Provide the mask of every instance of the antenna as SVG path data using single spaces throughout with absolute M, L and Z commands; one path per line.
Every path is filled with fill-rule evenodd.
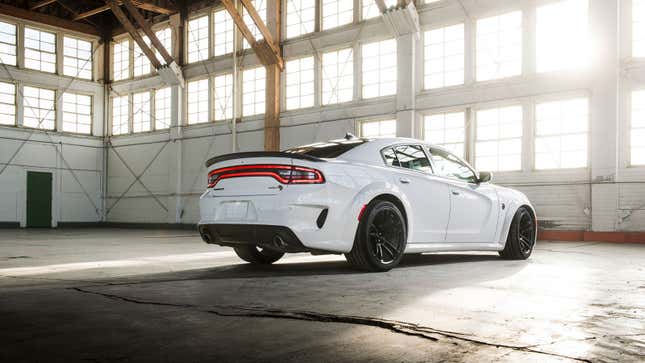
M 344 138 L 347 140 L 351 140 L 356 138 L 357 137 L 353 134 L 349 132 L 347 132 Z

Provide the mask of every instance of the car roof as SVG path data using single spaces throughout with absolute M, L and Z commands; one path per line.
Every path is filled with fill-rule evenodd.
M 435 147 L 444 150 L 442 147 L 429 144 L 422 140 L 410 138 L 396 137 L 387 137 L 385 138 L 366 138 L 366 142 L 354 148 L 339 156 L 338 159 L 355 162 L 359 162 L 371 164 L 382 164 L 383 160 L 380 153 L 381 149 L 391 146 L 401 144 L 419 144 L 428 145 L 434 148 Z

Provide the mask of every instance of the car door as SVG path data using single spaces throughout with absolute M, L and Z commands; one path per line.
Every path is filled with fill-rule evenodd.
M 445 242 L 463 243 L 493 242 L 496 231 L 499 214 L 499 200 L 496 189 L 487 183 L 479 183 L 477 175 L 466 163 L 454 155 L 442 149 L 430 147 L 429 152 L 435 174 L 449 181 L 451 207 Z
M 412 207 L 408 214 L 414 226 L 408 239 L 409 243 L 444 242 L 450 209 L 449 187 L 444 183 L 438 183 L 433 181 L 431 165 L 427 155 L 422 145 L 406 144 L 387 148 L 382 151 L 384 159 L 388 165 L 393 167 L 397 171 L 392 173 L 395 183 L 406 196 Z

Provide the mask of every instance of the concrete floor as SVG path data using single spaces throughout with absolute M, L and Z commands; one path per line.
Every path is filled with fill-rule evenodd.
M 44 361 L 51 362 L 91 361 L 106 362 L 289 361 L 415 362 L 550 361 L 645 361 L 645 246 L 595 243 L 540 243 L 530 261 L 503 261 L 495 253 L 441 254 L 406 257 L 400 267 L 388 273 L 368 274 L 349 270 L 341 256 L 290 255 L 274 266 L 258 267 L 239 262 L 231 250 L 203 244 L 196 233 L 188 231 L 88 230 L 0 231 L 0 362 Z

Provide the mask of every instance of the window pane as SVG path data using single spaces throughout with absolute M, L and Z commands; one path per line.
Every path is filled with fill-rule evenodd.
M 424 87 L 427 89 L 433 89 L 450 86 L 460 85 L 464 83 L 464 23 L 452 26 L 428 31 L 424 32 Z
M 396 137 L 396 120 L 380 120 L 378 121 L 364 121 L 360 123 L 360 133 L 361 137 L 367 138 L 384 137 Z
M 171 119 L 171 87 L 167 87 L 155 91 L 155 130 L 165 129 L 170 127 Z
M 15 104 L 16 100 L 16 90 L 15 85 L 10 83 L 0 82 L 0 124 L 7 125 L 15 125 L 16 117 L 16 108 Z
M 128 96 L 113 97 L 112 101 L 112 134 L 114 135 L 127 134 L 129 131 L 129 111 Z
M 285 95 L 286 103 L 286 109 L 289 110 L 300 108 L 310 107 L 314 105 L 314 56 L 289 61 L 286 63 L 285 82 L 286 91 Z
M 65 36 L 64 39 L 64 75 L 88 79 L 92 79 L 92 44 L 91 42 Z
M 395 39 L 386 40 L 362 45 L 362 98 L 370 98 L 396 94 L 397 82 L 397 44 Z
M 216 121 L 231 119 L 233 118 L 233 74 L 225 74 L 214 77 L 214 96 L 215 118 Z
M 187 39 L 188 43 L 188 63 L 191 63 L 208 59 L 209 55 L 209 33 L 208 16 L 202 16 L 202 17 L 191 19 L 188 23 Z
M 63 104 L 62 108 L 63 114 L 63 131 L 68 132 L 86 134 L 91 134 L 92 100 L 91 96 L 69 93 L 63 93 Z
M 589 65 L 588 0 L 563 0 L 558 2 L 537 7 L 537 33 L 536 38 L 537 72 L 546 72 L 584 67 Z
M 243 116 L 249 116 L 261 114 L 265 113 L 265 99 L 266 77 L 265 67 L 258 67 L 252 69 L 244 70 L 242 74 L 242 85 L 243 97 L 242 104 L 243 102 L 242 112 Z
M 464 154 L 465 136 L 465 112 L 453 112 L 449 113 L 444 113 L 424 116 L 424 140 L 433 145 L 442 146 L 458 156 L 463 158 Z
M 167 52 L 171 55 L 173 54 L 172 43 L 172 32 L 170 28 L 165 28 L 155 32 L 155 35 L 161 43 Z M 156 57 L 162 65 L 166 63 L 159 51 L 155 49 L 154 52 Z
M 431 172 L 430 163 L 422 147 L 418 145 L 405 145 L 395 147 L 396 155 L 396 159 L 392 165 L 404 168 L 426 172 Z
M 0 21 L 0 63 L 11 65 L 16 65 L 16 25 Z
M 353 1 L 341 0 L 322 0 L 322 29 L 325 30 L 352 23 L 353 19 Z
M 438 149 L 430 148 L 430 156 L 432 160 L 434 168 L 434 173 L 440 176 L 471 183 L 475 183 L 477 180 L 471 169 L 466 166 L 466 164 L 455 156 L 445 151 Z
M 226 10 L 219 10 L 214 13 L 214 55 L 217 56 L 232 53 L 234 48 L 234 23 L 230 16 Z
M 286 37 L 289 38 L 295 37 L 312 32 L 314 31 L 316 10 L 316 0 L 287 0 L 286 3 L 287 8 L 286 25 Z
M 205 123 L 209 121 L 209 113 L 208 109 L 209 105 L 209 91 L 208 93 L 209 82 L 208 78 L 207 79 L 199 80 L 188 82 L 187 92 L 188 106 L 187 115 L 188 113 L 188 124 L 192 124 Z
M 55 91 L 46 89 L 25 86 L 23 89 L 24 114 L 23 125 L 28 127 L 51 130 L 55 129 Z
M 244 7 L 243 12 L 243 17 L 244 21 L 248 26 L 256 41 L 263 39 L 263 37 L 259 29 L 255 24 L 253 20 Z M 255 8 L 260 17 L 262 21 L 266 24 L 267 20 L 266 18 L 267 14 L 267 0 L 249 0 Z M 243 45 L 244 49 L 250 48 L 250 46 L 246 40 L 244 40 Z
M 322 105 L 346 102 L 353 100 L 353 87 L 354 83 L 353 70 L 353 50 L 350 48 L 324 53 L 322 57 Z
M 130 40 L 126 39 L 119 42 L 114 43 L 113 50 L 113 75 L 115 80 L 121 80 L 129 78 L 129 41 Z
M 631 132 L 631 165 L 645 165 L 645 91 L 635 91 L 632 95 Z
M 477 65 L 477 80 L 482 81 L 515 76 L 521 74 L 522 70 L 522 11 L 516 11 L 497 16 L 481 19 L 477 21 L 476 59 Z
M 512 106 L 510 107 L 481 110 L 476 112 L 477 133 L 475 149 L 475 164 L 479 170 L 494 171 L 506 171 L 521 170 L 522 141 L 523 113 L 522 106 Z
M 47 32 L 25 27 L 25 67 L 28 68 L 46 72 L 54 73 L 56 70 L 56 38 L 54 33 Z
M 134 77 L 145 75 L 151 73 L 151 64 L 148 58 L 143 52 L 136 42 L 134 42 L 134 48 L 133 52 L 134 60 Z M 150 48 L 151 42 L 147 36 L 142 36 L 144 41 Z
M 145 132 L 151 130 L 151 96 L 150 91 L 133 94 L 133 132 Z
M 584 98 L 541 103 L 536 105 L 536 129 L 535 152 L 535 169 L 578 168 L 587 166 L 587 145 L 589 116 L 588 115 L 588 99 Z

